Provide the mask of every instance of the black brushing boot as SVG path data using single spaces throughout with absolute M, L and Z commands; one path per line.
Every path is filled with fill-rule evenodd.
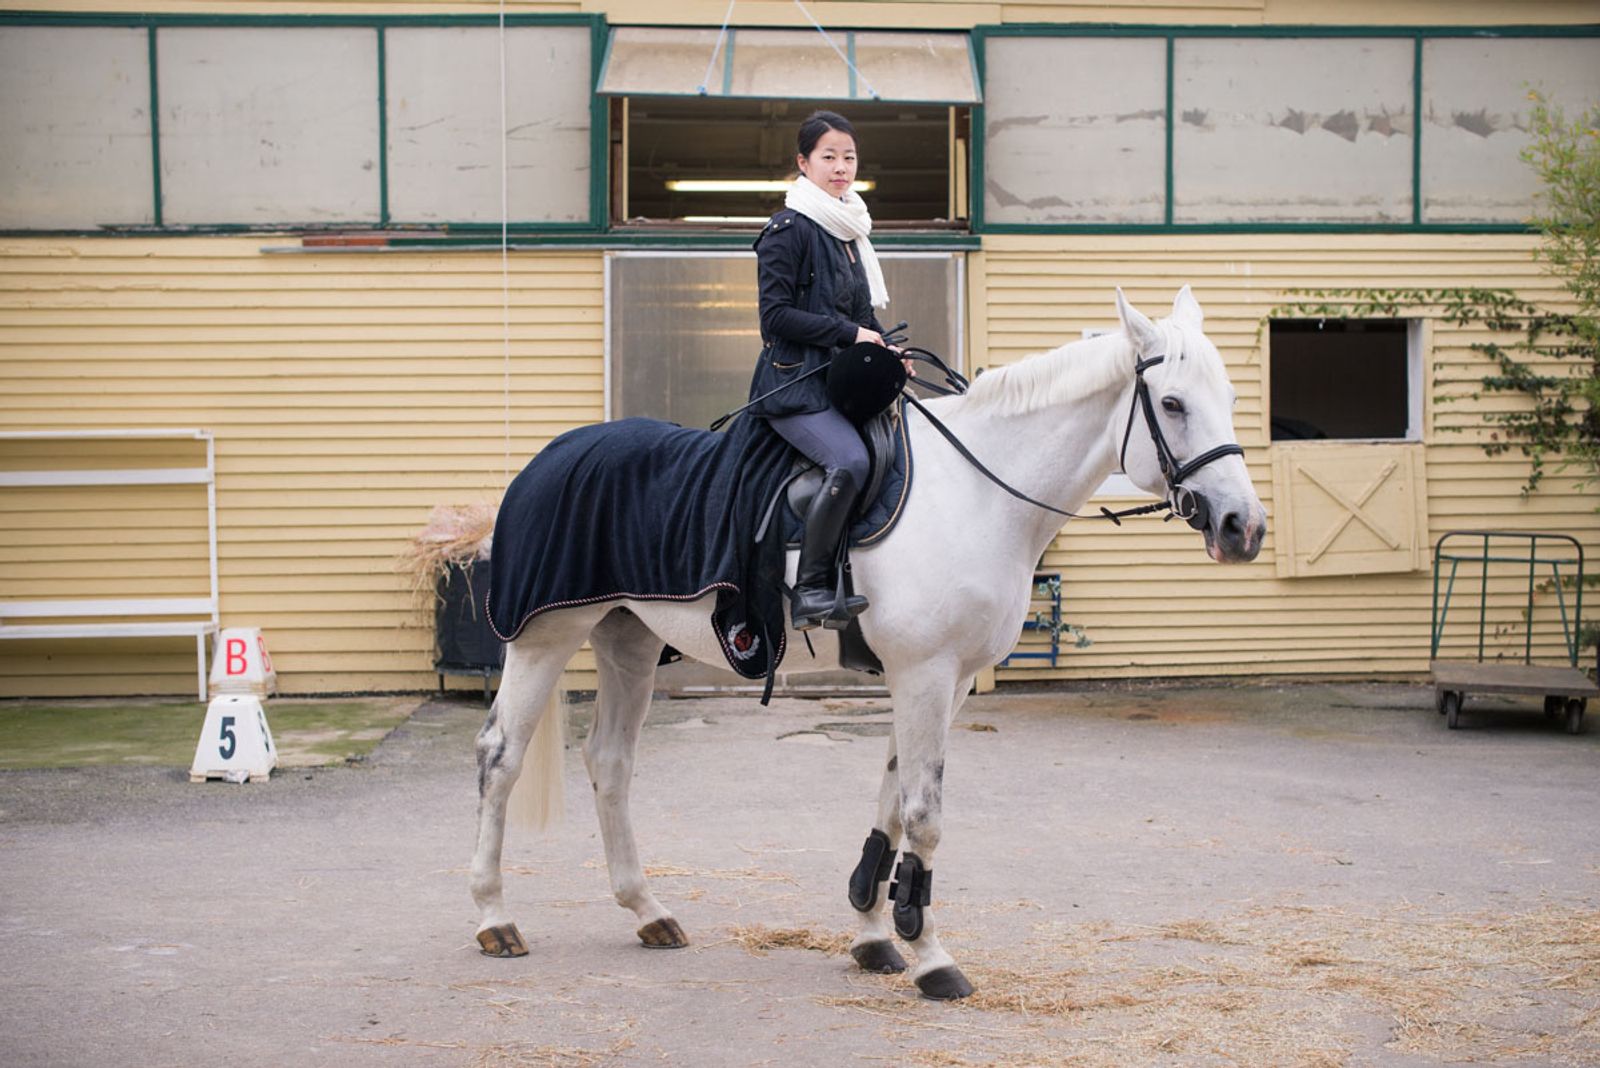
M 854 479 L 848 471 L 836 468 L 827 472 L 807 511 L 799 557 L 796 582 L 791 597 L 791 615 L 793 628 L 802 632 L 821 626 L 840 631 L 869 606 L 867 598 L 859 596 L 844 597 L 837 565 L 841 541 L 846 535 L 858 492 Z M 835 612 L 837 602 L 842 600 L 841 611 Z

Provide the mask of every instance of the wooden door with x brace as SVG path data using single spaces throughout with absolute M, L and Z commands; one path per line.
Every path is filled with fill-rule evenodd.
M 1420 443 L 1390 444 L 1274 446 L 1274 522 L 1277 572 L 1280 577 L 1307 577 L 1415 571 L 1427 566 L 1428 556 L 1424 453 Z

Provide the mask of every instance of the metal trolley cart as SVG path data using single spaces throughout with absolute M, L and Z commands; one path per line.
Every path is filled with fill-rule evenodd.
M 1545 715 L 1551 719 L 1564 714 L 1566 731 L 1581 734 L 1588 697 L 1600 695 L 1600 687 L 1578 668 L 1583 582 L 1583 549 L 1575 538 L 1560 534 L 1495 531 L 1452 531 L 1441 536 L 1435 547 L 1433 565 L 1431 668 L 1438 711 L 1446 716 L 1449 729 L 1457 729 L 1466 692 L 1542 695 Z M 1526 575 L 1526 595 L 1522 610 L 1525 634 L 1521 663 L 1484 659 L 1485 633 L 1489 623 L 1490 563 L 1516 565 L 1515 575 Z M 1437 660 L 1459 567 L 1462 563 L 1477 564 L 1478 600 L 1476 661 Z M 1559 615 L 1567 663 L 1562 667 L 1532 663 L 1535 597 L 1541 573 L 1547 576 Z M 1442 564 L 1450 565 L 1441 600 L 1440 583 Z M 1570 618 L 1565 593 L 1570 588 L 1573 594 Z

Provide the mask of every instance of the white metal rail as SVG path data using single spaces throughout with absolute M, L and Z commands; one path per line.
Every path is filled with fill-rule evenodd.
M 219 596 L 214 439 L 209 431 L 194 429 L 137 429 L 0 431 L 0 441 L 83 441 L 133 439 L 196 440 L 206 444 L 205 467 L 0 471 L 0 488 L 83 486 L 205 485 L 207 494 L 209 597 L 179 598 L 20 600 L 0 599 L 0 639 L 50 639 L 194 636 L 196 644 L 199 700 L 207 697 L 206 638 L 219 628 Z M 54 620 L 48 623 L 13 623 L 17 620 Z

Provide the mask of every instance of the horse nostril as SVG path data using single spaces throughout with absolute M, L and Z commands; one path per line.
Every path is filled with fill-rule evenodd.
M 1224 537 L 1233 542 L 1242 542 L 1245 537 L 1245 525 L 1239 513 L 1235 512 L 1228 512 L 1223 518 L 1219 528 Z

